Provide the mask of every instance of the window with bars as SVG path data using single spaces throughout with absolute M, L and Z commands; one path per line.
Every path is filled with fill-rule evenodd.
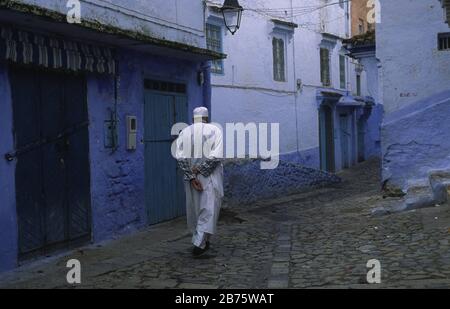
M 438 36 L 438 49 L 441 51 L 450 51 L 450 32 L 448 33 L 439 33 Z
M 357 96 L 361 96 L 362 92 L 361 94 L 361 75 L 359 74 L 357 74 L 356 79 L 356 94 Z
M 207 49 L 221 53 L 223 51 L 222 36 L 222 27 L 210 24 L 206 24 L 206 31 Z M 223 74 L 224 72 L 223 60 L 212 60 L 211 63 L 211 72 L 218 74 Z
M 186 85 L 181 83 L 176 83 L 164 81 L 148 79 L 144 79 L 144 85 L 145 89 L 157 91 L 174 93 L 185 94 L 187 93 Z
M 365 32 L 365 23 L 363 19 L 359 19 L 358 24 L 358 28 L 359 34 L 364 34 Z
M 330 64 L 330 51 L 326 48 L 321 48 L 320 51 L 320 60 L 321 78 L 322 85 L 327 87 L 331 86 Z
M 346 56 L 344 55 L 340 55 L 339 59 L 340 71 L 340 87 L 341 89 L 345 89 L 346 87 Z
M 273 40 L 273 68 L 274 80 L 277 81 L 285 82 L 286 81 L 285 70 L 285 43 L 283 39 L 274 37 Z

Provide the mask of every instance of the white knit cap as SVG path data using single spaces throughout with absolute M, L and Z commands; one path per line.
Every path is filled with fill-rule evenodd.
M 194 119 L 199 118 L 208 118 L 209 116 L 209 112 L 207 108 L 203 107 L 199 107 L 195 109 L 194 108 L 193 115 Z

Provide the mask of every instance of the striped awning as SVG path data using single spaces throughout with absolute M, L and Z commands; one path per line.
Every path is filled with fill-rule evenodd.
M 5 60 L 21 64 L 40 66 L 46 68 L 72 71 L 76 72 L 83 71 L 104 74 L 115 74 L 116 70 L 116 63 L 114 59 L 114 53 L 112 49 L 105 47 L 101 47 L 75 41 L 58 38 L 22 30 L 6 26 L 0 25 L 0 60 Z

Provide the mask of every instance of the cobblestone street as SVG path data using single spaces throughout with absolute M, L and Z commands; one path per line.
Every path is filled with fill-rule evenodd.
M 82 267 L 82 284 L 77 286 L 81 288 L 349 288 L 450 288 L 450 210 L 447 205 L 381 217 L 371 217 L 371 210 L 384 202 L 379 190 L 379 162 L 370 161 L 342 173 L 343 183 L 333 187 L 224 211 L 217 236 L 213 241 L 211 253 L 199 259 L 192 259 L 190 239 L 186 232 L 184 218 L 150 228 L 131 236 L 97 246 L 92 246 L 76 251 L 69 255 L 57 257 L 25 266 L 0 278 L 0 286 L 10 288 L 62 288 L 71 287 L 66 282 L 66 261 L 72 258 L 80 259 Z M 379 259 L 382 269 L 382 285 L 368 285 L 366 279 L 367 270 L 366 263 L 371 259 Z

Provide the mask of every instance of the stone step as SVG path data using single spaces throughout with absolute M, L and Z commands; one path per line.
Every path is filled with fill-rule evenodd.
M 448 170 L 446 171 L 437 171 L 430 173 L 430 178 L 429 176 L 431 188 L 433 192 L 435 203 L 440 204 L 444 204 L 450 202 L 450 171 Z
M 430 173 L 429 178 L 429 184 L 424 181 L 409 183 L 409 187 L 405 196 L 400 199 L 397 198 L 387 199 L 379 206 L 372 210 L 372 216 L 383 216 L 395 213 L 419 209 L 423 208 L 432 207 L 443 204 L 450 204 L 450 170 L 438 170 Z
M 379 217 L 396 213 L 424 208 L 428 207 L 432 207 L 436 205 L 433 192 L 430 186 L 417 186 L 417 185 L 409 188 L 406 195 L 402 199 L 394 198 L 384 200 L 382 204 L 378 207 L 372 210 L 372 216 Z
M 436 202 L 434 198 L 434 193 L 431 186 L 415 186 L 408 188 L 407 193 L 404 199 L 404 204 L 405 210 L 412 210 L 435 206 Z

